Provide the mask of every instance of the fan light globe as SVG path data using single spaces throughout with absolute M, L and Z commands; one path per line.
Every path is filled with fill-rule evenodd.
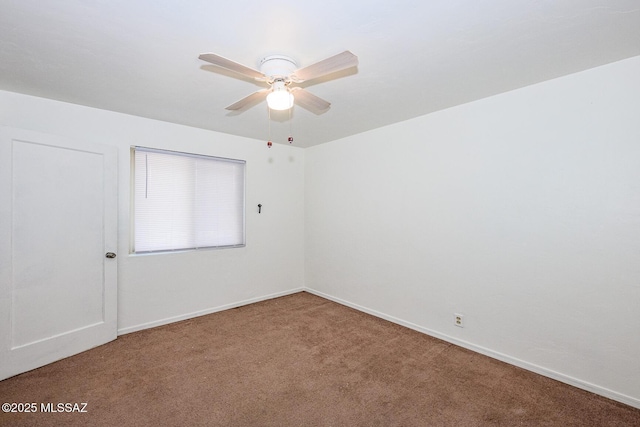
M 273 110 L 285 110 L 289 109 L 293 106 L 294 98 L 290 92 L 285 89 L 275 90 L 267 95 L 267 103 L 269 108 Z

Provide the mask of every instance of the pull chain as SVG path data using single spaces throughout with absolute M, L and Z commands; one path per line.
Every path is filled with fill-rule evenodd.
M 268 148 L 270 148 L 272 147 L 271 134 L 271 116 L 270 114 L 271 110 L 267 105 L 268 115 L 268 128 L 269 138 L 267 144 Z
M 292 132 L 292 126 L 291 111 L 293 107 L 292 106 L 289 110 L 289 134 L 288 141 L 291 145 L 293 141 Z

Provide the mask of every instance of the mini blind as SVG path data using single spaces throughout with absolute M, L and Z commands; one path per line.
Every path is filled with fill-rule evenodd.
M 133 252 L 140 253 L 219 247 L 235 247 L 245 245 L 245 181 L 245 161 L 228 159 L 139 147 L 134 147 L 132 151 L 134 159 L 134 235 Z

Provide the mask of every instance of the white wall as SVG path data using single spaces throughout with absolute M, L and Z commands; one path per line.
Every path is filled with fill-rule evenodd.
M 304 285 L 303 263 L 304 251 L 303 237 L 304 163 L 304 149 L 277 144 L 269 150 L 264 142 L 60 102 L 0 91 L 0 125 L 36 131 L 80 141 L 108 144 L 118 147 L 119 174 L 118 179 L 119 206 L 118 283 L 118 327 L 121 333 L 148 327 L 301 289 Z M 130 209 L 130 185 L 129 148 L 134 145 L 161 148 L 246 160 L 247 245 L 243 248 L 199 251 L 157 255 L 129 255 Z M 263 204 L 262 214 L 257 214 L 257 203 Z
M 314 292 L 524 367 L 640 407 L 640 77 L 640 56 L 307 149 L 305 157 L 306 200 L 305 205 L 306 286 Z M 464 314 L 465 328 L 453 326 L 453 312 Z

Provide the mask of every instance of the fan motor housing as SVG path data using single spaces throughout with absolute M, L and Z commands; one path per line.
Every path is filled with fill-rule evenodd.
M 262 59 L 260 63 L 260 70 L 264 75 L 268 76 L 270 80 L 274 80 L 277 78 L 286 78 L 295 71 L 298 67 L 295 61 L 289 57 L 281 55 L 272 55 Z

